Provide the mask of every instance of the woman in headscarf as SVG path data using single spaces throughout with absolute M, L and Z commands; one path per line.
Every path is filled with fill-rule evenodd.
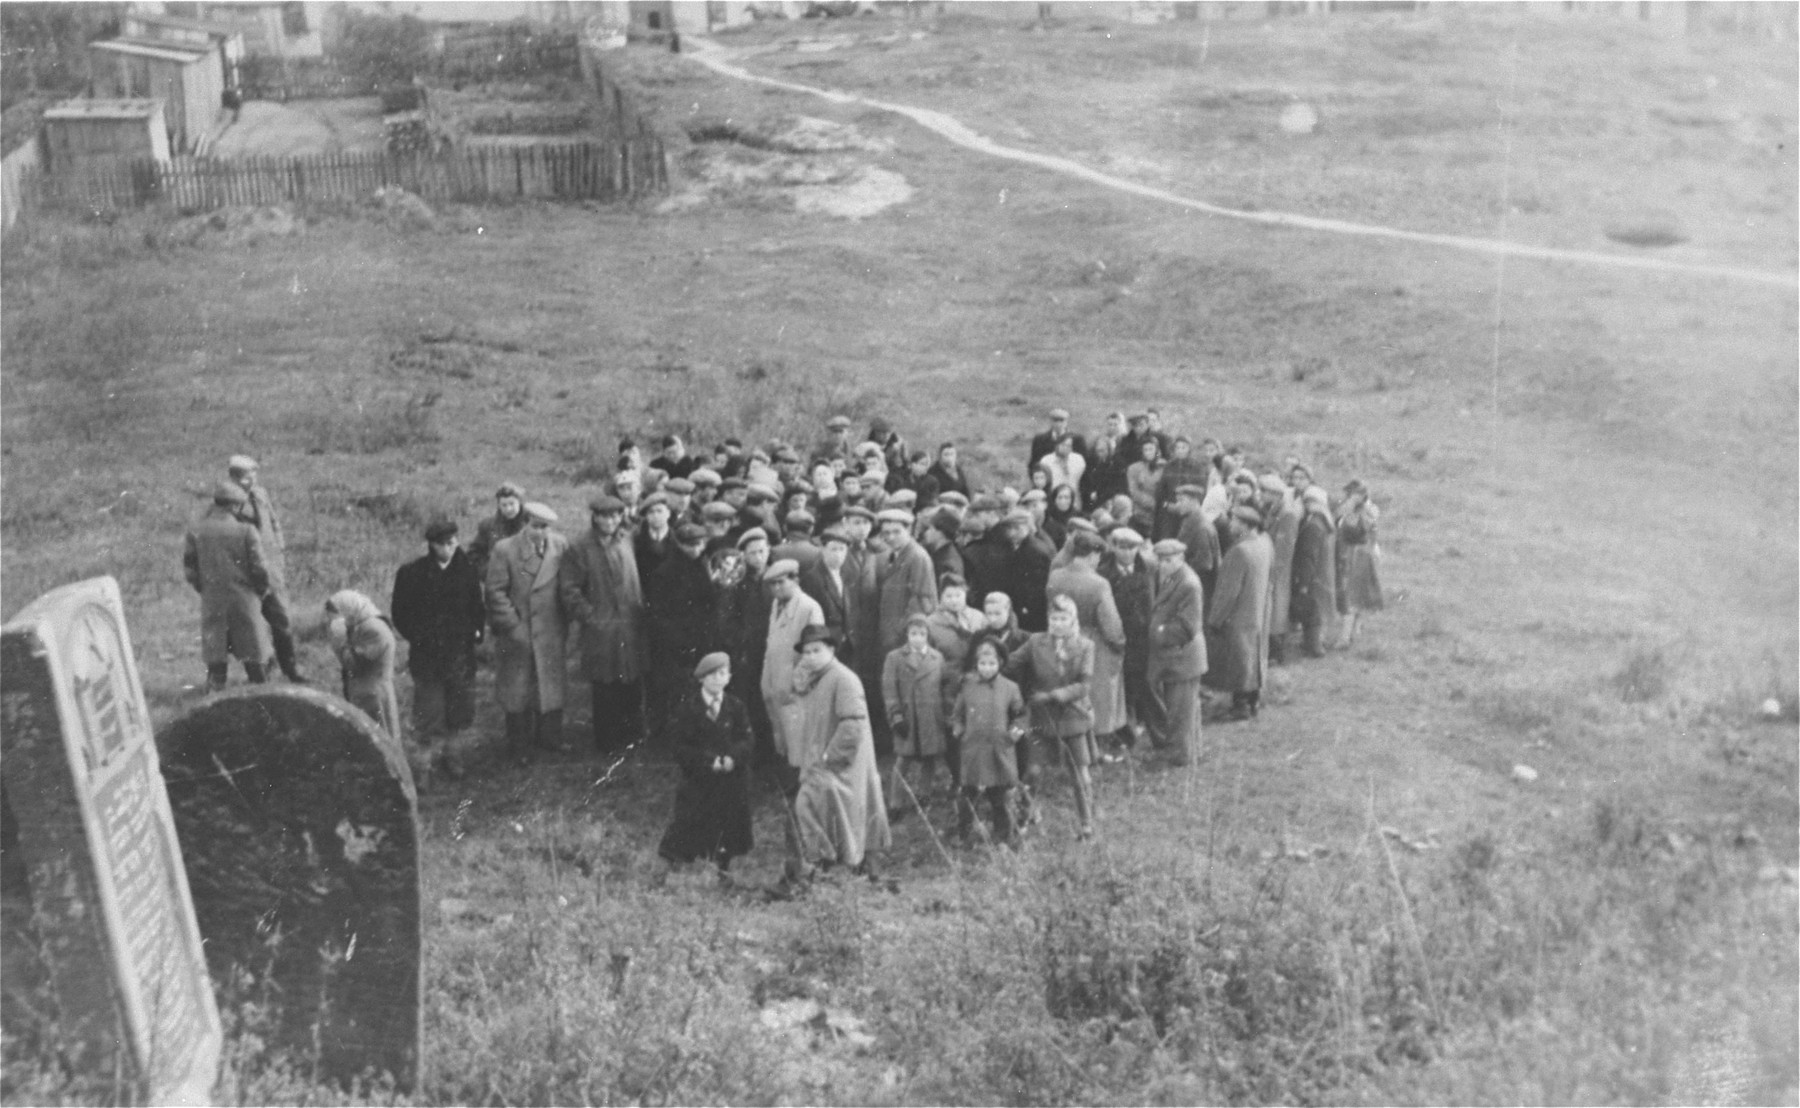
M 1076 603 L 1064 593 L 1049 598 L 1046 631 L 1036 633 L 1009 657 L 1005 671 L 1025 692 L 1033 743 L 1058 745 L 1072 775 L 1079 823 L 1078 837 L 1085 840 L 1093 835 L 1092 786 L 1088 767 L 1095 761 L 1094 719 L 1089 690 L 1095 667 L 1094 645 L 1080 634 Z M 1026 775 L 1025 803 L 1029 804 L 1031 785 L 1038 774 L 1039 751 L 1035 751 Z
M 1370 498 L 1365 484 L 1359 479 L 1354 479 L 1345 486 L 1345 496 L 1337 516 L 1337 608 L 1345 617 L 1344 630 L 1336 648 L 1346 649 L 1353 643 L 1362 612 L 1381 610 L 1384 604 L 1379 575 L 1380 554 L 1376 532 L 1379 510 Z
M 1141 458 L 1133 462 L 1127 471 L 1127 490 L 1132 506 L 1131 527 L 1146 535 L 1153 533 L 1156 514 L 1156 490 L 1165 465 L 1160 453 L 1160 446 L 1154 438 L 1146 438 L 1140 443 Z
M 726 691 L 732 676 L 729 654 L 717 652 L 704 656 L 695 668 L 696 694 L 680 698 L 669 723 L 674 755 L 682 777 L 675 796 L 673 818 L 659 845 L 659 855 L 672 864 L 686 864 L 702 857 L 713 862 L 723 878 L 733 858 L 748 853 L 753 846 L 749 766 L 755 743 L 748 712 L 742 700 Z
M 1062 549 L 1067 539 L 1069 520 L 1080 512 L 1079 496 L 1074 487 L 1068 484 L 1058 484 L 1050 491 L 1042 529 L 1058 549 Z
M 345 589 L 333 594 L 325 604 L 325 611 L 330 619 L 329 639 L 341 665 L 343 696 L 381 725 L 397 744 L 403 741 L 394 677 L 397 642 L 391 623 L 367 596 L 354 590 Z

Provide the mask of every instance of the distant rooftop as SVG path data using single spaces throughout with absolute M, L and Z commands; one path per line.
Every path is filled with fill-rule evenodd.
M 46 110 L 43 117 L 47 120 L 74 120 L 137 119 L 146 117 L 159 111 L 161 102 L 155 99 L 133 98 L 97 99 L 83 99 L 77 98 L 62 102 Z
M 176 62 L 188 63 L 211 54 L 213 47 L 160 40 L 120 38 L 112 40 L 91 42 L 90 47 L 109 52 Z
M 198 20 L 182 17 L 153 13 L 131 12 L 124 18 L 128 21 L 137 21 L 147 25 L 229 36 L 242 33 L 239 25 L 226 22 Z

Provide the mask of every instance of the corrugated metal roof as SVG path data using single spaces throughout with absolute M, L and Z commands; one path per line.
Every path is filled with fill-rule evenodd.
M 161 100 L 138 98 L 117 98 L 113 99 L 74 99 L 60 103 L 46 110 L 43 117 L 47 120 L 123 119 L 137 119 L 146 117 L 160 110 Z
M 152 42 L 147 40 L 121 39 L 91 42 L 89 48 L 127 55 L 188 64 L 201 60 L 211 54 L 213 49 L 210 45 L 184 44 L 159 40 Z

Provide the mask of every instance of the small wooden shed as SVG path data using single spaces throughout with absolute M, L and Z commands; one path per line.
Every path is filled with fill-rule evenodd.
M 176 16 L 130 11 L 121 16 L 120 30 L 123 37 L 137 40 L 167 42 L 214 47 L 219 51 L 226 89 L 241 88 L 241 68 L 246 48 L 245 37 L 240 27 L 220 22 L 189 19 Z
M 162 99 L 170 149 L 179 154 L 192 153 L 207 139 L 222 113 L 224 78 L 220 53 L 212 45 L 124 38 L 90 43 L 94 96 L 98 99 Z
M 112 164 L 122 160 L 150 158 L 167 162 L 171 153 L 161 100 L 141 99 L 74 99 L 52 106 L 43 115 L 41 163 L 46 171 L 61 173 L 81 170 L 97 164 Z

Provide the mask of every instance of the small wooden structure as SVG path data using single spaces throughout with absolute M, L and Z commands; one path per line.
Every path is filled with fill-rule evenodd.
M 630 34 L 634 37 L 654 37 L 671 33 L 703 35 L 720 28 L 748 23 L 751 18 L 750 5 L 742 0 L 629 0 Z
M 162 101 L 154 99 L 72 99 L 47 109 L 43 117 L 41 164 L 48 172 L 79 172 L 100 164 L 148 158 L 167 164 L 171 154 Z
M 192 153 L 209 139 L 223 106 L 224 78 L 220 52 L 210 45 L 125 38 L 90 43 L 94 96 L 99 99 L 162 99 L 170 149 L 177 153 Z
M 225 86 L 228 90 L 241 88 L 241 69 L 246 47 L 244 34 L 240 28 L 226 23 L 188 19 L 175 16 L 129 11 L 121 17 L 120 32 L 125 38 L 214 47 L 219 51 Z

